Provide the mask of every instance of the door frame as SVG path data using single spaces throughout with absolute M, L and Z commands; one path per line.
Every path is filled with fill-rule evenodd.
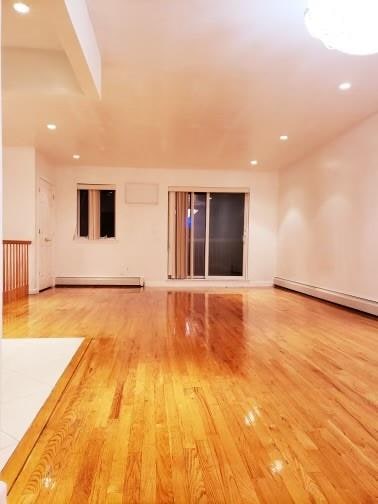
M 185 280 L 213 280 L 217 281 L 228 280 L 233 281 L 248 280 L 248 274 L 249 231 L 250 197 L 250 188 L 230 188 L 178 187 L 168 187 L 168 198 L 171 198 L 170 193 L 181 192 L 187 192 L 191 194 L 191 216 L 194 216 L 194 192 L 206 193 L 206 225 L 205 248 L 205 276 L 193 276 L 193 253 L 191 255 L 189 277 Z M 231 194 L 244 194 L 245 198 L 244 203 L 244 221 L 243 244 L 243 274 L 240 276 L 212 276 L 208 274 L 209 268 L 209 248 L 210 214 L 210 193 L 218 193 Z M 192 219 L 190 234 L 190 244 L 191 252 L 193 252 L 194 241 L 193 242 L 194 230 L 194 219 Z M 170 254 L 172 254 L 171 248 L 173 244 L 168 242 L 168 271 L 170 271 Z M 173 216 L 169 215 L 168 226 L 172 226 L 170 220 Z

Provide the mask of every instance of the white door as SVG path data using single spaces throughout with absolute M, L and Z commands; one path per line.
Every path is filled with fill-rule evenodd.
M 54 286 L 53 258 L 54 221 L 54 194 L 53 187 L 45 180 L 41 178 L 39 181 L 39 262 L 39 291 Z

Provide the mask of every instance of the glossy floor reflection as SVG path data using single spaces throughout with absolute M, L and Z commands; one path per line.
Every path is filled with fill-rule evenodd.
M 81 343 L 83 339 L 77 338 L 51 338 L 47 339 L 0 339 L 0 470 L 2 469 L 31 424 Z
M 5 333 L 10 337 L 66 334 L 87 336 L 88 345 L 52 416 L 11 489 L 9 502 L 78 503 L 152 502 L 275 503 L 305 503 L 324 502 L 352 504 L 374 502 L 378 495 L 377 474 L 377 405 L 378 321 L 344 309 L 285 291 L 272 289 L 189 291 L 148 290 L 135 292 L 116 289 L 57 289 L 12 306 L 5 315 Z

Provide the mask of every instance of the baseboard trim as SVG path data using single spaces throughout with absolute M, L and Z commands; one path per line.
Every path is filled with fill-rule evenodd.
M 144 281 L 143 277 L 57 277 L 55 284 L 57 287 L 62 286 L 136 286 L 141 287 L 144 285 Z
M 358 310 L 373 315 L 378 316 L 378 302 L 371 300 L 353 296 L 335 291 L 329 290 L 306 284 L 285 279 L 278 277 L 274 277 L 274 285 L 305 294 L 321 299 L 340 305 Z
M 172 279 L 162 280 L 146 280 L 142 277 L 57 277 L 55 284 L 57 287 L 62 286 L 144 286 L 154 288 L 210 288 L 242 288 L 273 287 L 273 281 L 229 280 L 231 279 L 223 280 L 220 279 L 216 280 L 195 279 L 177 280 Z
M 189 288 L 196 288 L 200 289 L 211 288 L 240 288 L 263 287 L 273 287 L 273 281 L 262 281 L 234 280 L 216 280 L 194 279 L 186 279 L 182 280 L 168 279 L 170 280 L 161 281 L 145 280 L 145 287 L 158 288 L 182 289 Z

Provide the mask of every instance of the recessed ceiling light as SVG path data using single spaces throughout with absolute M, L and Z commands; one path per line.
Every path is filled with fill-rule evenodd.
M 57 128 L 56 124 L 50 123 L 51 124 L 47 124 L 47 128 L 50 130 L 56 130 Z
M 352 85 L 350 82 L 344 82 L 339 85 L 339 90 L 344 91 L 351 89 Z
M 256 166 L 258 165 L 258 161 L 256 160 L 252 160 L 250 163 L 251 165 Z
M 281 141 L 287 141 L 289 137 L 286 135 L 281 135 L 280 138 Z
M 18 13 L 21 14 L 28 14 L 30 11 L 30 7 L 26 4 L 22 2 L 15 2 L 13 5 L 14 10 Z
M 80 159 L 80 155 L 78 154 L 74 154 L 73 157 L 73 159 L 78 160 Z

